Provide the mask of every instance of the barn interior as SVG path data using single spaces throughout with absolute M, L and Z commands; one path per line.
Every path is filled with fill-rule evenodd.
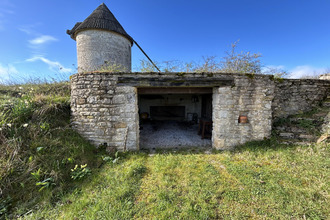
M 142 149 L 196 147 L 211 147 L 212 125 L 212 88 L 172 88 L 152 88 L 138 88 L 138 95 L 139 116 L 140 136 L 140 148 Z

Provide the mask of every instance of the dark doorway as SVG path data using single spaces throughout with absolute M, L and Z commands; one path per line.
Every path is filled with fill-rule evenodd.
M 202 118 L 205 118 L 212 119 L 212 94 L 203 94 L 202 97 L 202 103 L 201 114 Z
M 211 88 L 143 88 L 138 90 L 138 101 L 140 120 L 140 148 L 162 148 L 185 147 L 211 147 L 211 136 L 207 136 L 203 139 L 199 131 L 200 119 L 205 118 L 212 118 L 212 97 Z
M 150 106 L 150 117 L 156 120 L 158 119 L 165 120 L 183 120 L 185 117 L 185 106 Z

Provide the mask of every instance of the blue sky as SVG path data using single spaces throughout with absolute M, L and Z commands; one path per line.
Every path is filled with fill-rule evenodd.
M 240 39 L 237 50 L 248 51 L 262 54 L 262 61 L 265 66 L 277 66 L 292 72 L 293 77 L 297 78 L 302 75 L 320 73 L 330 67 L 330 0 L 189 0 L 168 0 L 164 1 L 156 0 L 59 0 L 55 1 L 35 0 L 0 0 L 0 80 L 37 78 L 51 78 L 66 77 L 76 72 L 76 43 L 66 33 L 66 29 L 71 29 L 77 21 L 82 21 L 103 2 L 105 3 L 125 29 L 142 47 L 153 60 L 158 61 L 178 60 L 183 62 L 202 61 L 202 56 L 216 56 L 220 58 L 225 56 L 225 51 L 230 49 L 230 44 Z M 132 67 L 134 71 L 144 57 L 137 47 L 133 45 L 132 52 Z

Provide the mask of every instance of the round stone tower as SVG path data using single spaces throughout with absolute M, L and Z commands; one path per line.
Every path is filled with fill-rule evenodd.
M 131 48 L 133 44 L 133 40 L 126 32 L 111 12 L 103 2 L 98 8 L 93 11 L 91 15 L 86 18 L 83 22 L 78 22 L 71 30 L 67 30 L 67 34 L 69 34 L 72 39 L 76 40 L 77 46 L 78 73 L 95 71 L 99 70 L 118 71 L 131 71 Z

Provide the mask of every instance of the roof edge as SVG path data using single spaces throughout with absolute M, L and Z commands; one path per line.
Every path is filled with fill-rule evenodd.
M 83 31 L 92 30 L 96 30 L 100 31 L 111 32 L 121 36 L 125 38 L 130 41 L 133 46 L 134 42 L 133 38 L 129 35 L 124 35 L 115 31 L 99 28 L 86 28 L 84 29 L 80 29 L 76 31 L 71 35 L 69 34 L 73 40 L 76 40 L 76 38 L 79 33 Z M 67 32 L 69 31 L 71 30 L 67 30 Z
M 109 31 L 117 33 L 126 38 L 130 41 L 133 46 L 134 41 L 132 37 L 126 33 L 124 29 L 112 13 L 104 3 L 103 3 L 97 7 L 83 22 L 77 22 L 71 30 L 67 30 L 67 34 L 74 40 L 76 40 L 76 36 L 80 31 L 92 29 L 97 30 L 102 30 Z

